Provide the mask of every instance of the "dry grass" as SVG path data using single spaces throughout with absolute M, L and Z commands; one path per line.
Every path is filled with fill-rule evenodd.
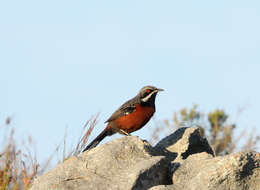
M 25 142 L 19 143 L 14 139 L 14 128 L 11 126 L 12 120 L 11 118 L 7 118 L 4 124 L 0 126 L 0 134 L 2 138 L 2 143 L 0 149 L 0 190 L 26 190 L 30 188 L 32 184 L 33 179 L 44 172 L 49 169 L 51 160 L 53 160 L 55 154 L 60 154 L 62 151 L 62 160 L 56 160 L 57 163 L 65 160 L 70 157 L 79 154 L 83 150 L 86 145 L 89 136 L 92 130 L 97 122 L 98 115 L 87 121 L 82 130 L 82 135 L 78 140 L 77 144 L 66 153 L 66 134 L 63 141 L 54 151 L 48 158 L 45 163 L 41 164 L 38 161 L 32 138 L 30 136 Z M 20 143 L 23 146 L 19 146 Z
M 99 113 L 88 120 L 86 122 L 84 125 L 80 134 L 81 134 L 76 142 L 78 142 L 74 145 L 70 146 L 69 150 L 67 152 L 67 148 L 66 141 L 67 137 L 66 133 L 65 133 L 63 141 L 63 144 L 58 146 L 56 149 L 56 153 L 60 154 L 61 151 L 62 153 L 62 159 L 57 162 L 62 162 L 67 159 L 73 156 L 76 156 L 81 153 L 86 146 L 88 141 L 88 139 L 93 129 L 96 125 L 98 121 Z
M 3 140 L 2 145 L 3 149 L 0 152 L 0 190 L 12 190 L 29 189 L 29 188 L 34 177 L 40 172 L 38 163 L 35 154 L 31 150 L 27 148 L 27 144 L 32 145 L 32 141 L 30 136 L 24 144 L 25 149 L 19 149 L 14 138 L 14 130 L 11 126 L 11 118 L 7 118 L 4 126 L 1 126 L 1 131 L 3 136 Z

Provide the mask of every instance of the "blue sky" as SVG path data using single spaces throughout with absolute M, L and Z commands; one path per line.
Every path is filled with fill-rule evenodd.
M 103 123 L 122 103 L 136 95 L 141 87 L 148 84 L 166 89 L 156 98 L 157 111 L 155 115 L 156 120 L 171 119 L 173 113 L 183 107 L 191 107 L 193 103 L 199 104 L 202 111 L 210 111 L 217 108 L 223 108 L 231 115 L 230 122 L 237 121 L 239 129 L 246 128 L 251 129 L 255 127 L 256 133 L 260 134 L 259 103 L 260 92 L 259 88 L 260 74 L 260 1 L 130 1 L 49 1 L 0 1 L 0 83 L 1 87 L 0 100 L 0 120 L 2 124 L 7 116 L 12 116 L 18 140 L 31 135 L 36 143 L 37 150 L 41 159 L 53 151 L 63 138 L 65 129 L 67 128 L 70 143 L 75 143 L 85 121 L 100 111 L 99 122 L 90 138 L 93 138 L 105 127 Z M 154 126 L 153 120 L 145 128 L 133 134 L 149 140 L 150 128 Z M 237 111 L 242 107 L 246 107 L 245 111 L 237 119 Z

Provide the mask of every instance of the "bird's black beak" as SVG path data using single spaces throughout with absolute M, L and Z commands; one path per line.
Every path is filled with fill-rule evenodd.
M 159 92 L 160 91 L 164 91 L 164 89 L 159 88 L 155 89 Z

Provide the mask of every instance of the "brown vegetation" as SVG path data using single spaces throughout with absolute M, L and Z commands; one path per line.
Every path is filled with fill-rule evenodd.
M 245 127 L 240 134 L 236 136 L 235 132 L 237 128 L 235 123 L 231 123 L 228 120 L 229 117 L 224 110 L 218 109 L 208 113 L 203 113 L 198 110 L 198 105 L 193 105 L 191 109 L 184 108 L 179 111 L 174 113 L 172 121 L 170 120 L 166 120 L 162 123 L 156 123 L 156 126 L 152 133 L 150 141 L 153 144 L 159 140 L 159 135 L 163 133 L 166 135 L 177 129 L 181 127 L 187 127 L 198 126 L 201 130 L 201 134 L 207 138 L 215 152 L 216 155 L 223 155 L 231 153 L 235 151 L 246 150 L 257 150 L 257 146 L 260 141 L 260 137 L 259 134 L 255 133 L 255 129 L 250 127 L 246 126 Z
M 37 161 L 36 156 L 31 150 L 26 148 L 26 143 L 24 143 L 24 149 L 18 148 L 15 140 L 14 139 L 14 129 L 10 126 L 11 122 L 11 118 L 6 118 L 5 126 L 1 126 L 1 136 L 3 136 L 1 149 L 0 150 L 0 190 L 6 190 L 13 189 L 11 190 L 29 189 L 29 188 L 34 177 L 40 172 L 39 165 Z M 31 145 L 33 140 L 29 137 L 27 143 Z
M 58 163 L 72 156 L 79 154 L 85 146 L 87 142 L 88 137 L 96 124 L 98 115 L 94 117 L 87 121 L 83 128 L 81 137 L 79 137 L 77 144 L 66 154 L 66 135 L 65 135 L 63 143 L 57 146 L 54 152 L 49 157 L 45 163 L 40 164 L 36 156 L 33 146 L 32 138 L 28 137 L 27 141 L 22 143 L 22 147 L 18 144 L 14 137 L 14 128 L 11 127 L 12 119 L 7 117 L 5 124 L 2 126 L 0 126 L 0 131 L 2 142 L 0 149 L 0 190 L 26 190 L 30 188 L 32 181 L 36 176 L 41 174 L 47 170 L 50 166 L 50 162 L 53 158 L 55 154 L 60 154 L 62 151 L 62 160 L 57 160 L 57 164 Z

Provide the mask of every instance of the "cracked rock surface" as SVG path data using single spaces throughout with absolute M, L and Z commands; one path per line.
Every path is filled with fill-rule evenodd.
M 152 147 L 147 143 L 145 143 L 137 137 L 131 136 L 129 137 L 124 137 L 85 152 L 77 157 L 72 157 L 49 172 L 36 179 L 31 189 L 36 190 L 54 189 L 63 190 L 76 189 L 80 190 L 87 189 L 95 189 L 99 190 L 110 189 L 147 189 L 150 187 L 161 184 L 170 184 L 168 173 L 169 164 L 164 156 L 152 156 Z
M 207 140 L 200 136 L 199 128 L 194 127 L 190 128 L 181 128 L 165 138 L 153 147 L 148 143 L 134 136 L 128 136 L 120 138 L 99 146 L 83 153 L 75 157 L 72 157 L 36 179 L 35 179 L 31 190 L 87 190 L 126 190 L 130 189 L 137 190 L 184 190 L 223 190 L 255 190 L 260 189 L 260 153 L 254 152 L 241 152 L 228 155 L 215 157 L 214 153 Z

